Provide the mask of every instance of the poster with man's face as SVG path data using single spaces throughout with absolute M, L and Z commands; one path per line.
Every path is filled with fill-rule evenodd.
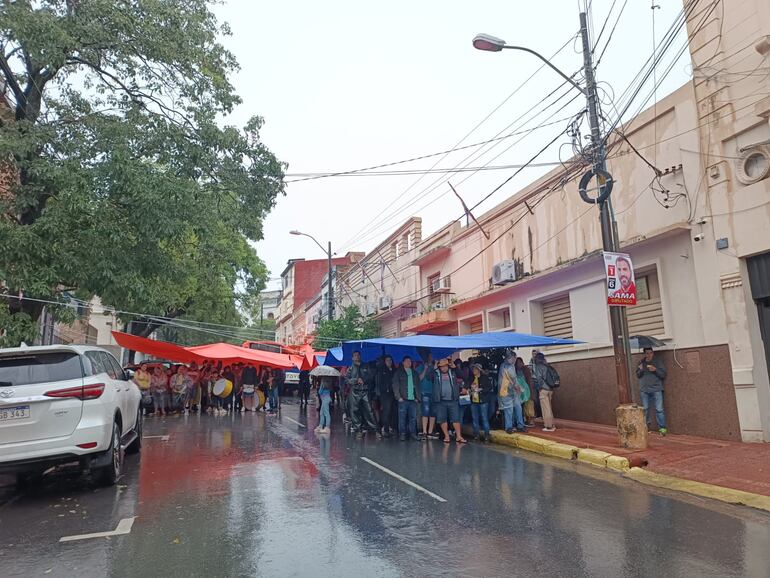
M 633 266 L 629 255 L 620 253 L 603 252 L 604 263 L 607 287 L 607 294 L 608 304 L 612 306 L 623 306 L 636 305 L 637 299 Z

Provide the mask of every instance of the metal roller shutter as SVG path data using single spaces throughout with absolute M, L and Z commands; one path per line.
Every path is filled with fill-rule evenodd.
M 637 302 L 637 306 L 627 307 L 627 314 L 629 335 L 638 335 L 661 336 L 665 334 L 664 322 L 661 299 L 657 298 Z

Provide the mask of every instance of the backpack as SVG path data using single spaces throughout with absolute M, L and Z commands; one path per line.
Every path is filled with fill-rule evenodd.
M 545 376 L 545 382 L 548 387 L 552 389 L 560 388 L 560 377 L 557 371 L 552 365 L 548 364 Z

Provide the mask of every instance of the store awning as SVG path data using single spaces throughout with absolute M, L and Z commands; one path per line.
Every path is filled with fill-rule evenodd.
M 349 365 L 352 361 L 352 351 L 360 351 L 364 362 L 372 361 L 383 355 L 391 355 L 397 364 L 407 355 L 416 360 L 422 358 L 430 351 L 435 359 L 446 357 L 460 350 L 481 350 L 503 348 L 542 347 L 583 343 L 579 340 L 554 338 L 529 334 L 509 332 L 489 332 L 458 336 L 418 335 L 395 338 L 378 338 L 345 342 L 342 346 L 328 351 L 325 364 L 334 366 Z

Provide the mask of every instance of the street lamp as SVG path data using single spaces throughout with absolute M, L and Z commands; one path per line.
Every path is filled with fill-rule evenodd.
M 291 230 L 289 233 L 296 236 L 305 236 L 311 239 L 327 254 L 328 262 L 328 318 L 329 320 L 333 319 L 334 307 L 334 296 L 332 282 L 332 256 L 331 241 L 328 242 L 328 247 L 326 250 L 320 242 L 311 235 L 295 230 Z
M 586 14 L 580 12 L 580 29 L 583 51 L 583 70 L 585 78 L 585 88 L 579 85 L 542 55 L 526 47 L 508 45 L 504 40 L 487 34 L 478 34 L 473 40 L 473 47 L 481 51 L 498 52 L 507 49 L 523 51 L 536 56 L 586 97 L 591 134 L 593 161 L 591 170 L 585 174 L 579 187 L 580 196 L 585 202 L 599 205 L 603 247 L 604 251 L 617 253 L 619 245 L 610 199 L 613 181 L 606 169 L 606 152 L 599 122 L 599 103 L 591 51 L 588 36 L 588 28 Z M 610 306 L 610 313 L 617 381 L 619 403 L 621 407 L 616 412 L 619 424 L 619 431 L 624 431 L 621 427 L 621 409 L 629 408 L 632 400 L 630 386 L 631 370 L 626 311 L 624 307 Z M 596 198 L 589 197 L 585 189 L 592 177 L 597 179 L 599 193 Z M 628 441 L 621 432 L 621 443 L 626 446 L 636 442 Z M 642 418 L 642 428 L 646 434 L 646 429 Z M 635 415 L 631 418 L 636 421 L 640 416 Z M 642 443 L 646 448 L 646 435 Z
M 505 49 L 517 50 L 527 52 L 534 55 L 547 65 L 575 88 L 588 97 L 587 91 L 579 85 L 554 65 L 546 58 L 534 50 L 525 47 L 509 45 L 503 40 L 494 36 L 482 33 L 475 36 L 473 40 L 473 46 L 478 50 L 490 52 L 499 52 Z

